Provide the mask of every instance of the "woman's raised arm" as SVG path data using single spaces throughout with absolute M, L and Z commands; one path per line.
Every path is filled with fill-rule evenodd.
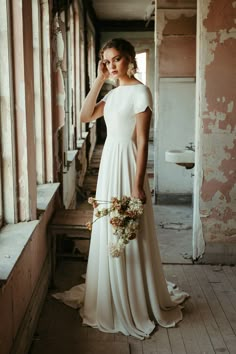
M 98 65 L 98 75 L 93 84 L 91 89 L 90 90 L 83 103 L 80 113 L 80 121 L 83 122 L 89 122 L 103 116 L 103 107 L 104 109 L 105 102 L 101 101 L 97 103 L 97 98 L 102 87 L 106 79 L 107 79 L 109 75 L 107 70 L 105 64 L 100 61 Z

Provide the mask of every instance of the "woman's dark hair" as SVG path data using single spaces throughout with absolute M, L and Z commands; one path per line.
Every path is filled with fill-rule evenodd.
M 115 38 L 106 42 L 103 46 L 100 51 L 100 58 L 103 59 L 103 55 L 105 50 L 107 49 L 114 48 L 117 50 L 129 60 L 134 66 L 134 69 L 136 72 L 137 68 L 137 63 L 135 57 L 136 55 L 134 47 L 131 43 L 124 39 L 120 38 Z

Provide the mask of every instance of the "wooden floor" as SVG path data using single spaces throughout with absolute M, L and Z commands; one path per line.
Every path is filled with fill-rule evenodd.
M 188 258 L 176 257 L 176 250 L 173 246 L 176 242 L 177 232 L 181 237 L 181 232 L 161 228 L 164 232 L 160 238 L 160 249 L 164 256 L 164 270 L 167 279 L 175 283 L 190 294 L 190 298 L 186 302 L 183 311 L 183 320 L 174 328 L 169 329 L 158 327 L 151 337 L 142 341 L 119 334 L 107 334 L 82 325 L 79 311 L 62 304 L 51 296 L 53 292 L 66 290 L 77 284 L 85 282 L 83 276 L 86 272 L 86 262 L 65 259 L 58 264 L 56 272 L 56 289 L 50 289 L 41 314 L 29 354 L 138 354 L 201 354 L 224 353 L 236 354 L 236 267 L 225 266 L 197 265 L 192 263 Z M 96 177 L 100 158 L 101 146 L 95 152 L 89 173 L 86 179 L 84 189 L 86 197 L 94 193 L 96 186 Z M 184 239 L 183 245 L 187 239 L 185 230 Z M 169 215 L 166 224 L 170 225 Z M 185 214 L 181 213 L 181 221 Z M 190 219 L 186 218 L 186 223 Z
M 49 291 L 34 337 L 30 354 L 90 354 L 94 353 L 113 354 L 189 354 L 236 353 L 236 268 L 228 266 L 194 265 L 164 265 L 164 269 L 167 279 L 176 283 L 190 294 L 191 298 L 186 301 L 183 312 L 184 318 L 175 328 L 167 329 L 159 327 L 151 337 L 142 341 L 119 334 L 107 334 L 88 327 L 82 326 L 79 312 L 55 300 Z M 60 291 L 65 290 L 76 284 L 83 282 L 82 274 L 86 272 L 86 263 L 71 261 L 63 261 L 57 269 L 56 284 Z

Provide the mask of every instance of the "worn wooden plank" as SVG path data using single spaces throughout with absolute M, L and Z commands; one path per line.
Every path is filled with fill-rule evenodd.
M 216 268 L 208 265 L 204 266 L 204 270 L 207 277 L 211 283 L 215 296 L 218 301 L 218 306 L 212 306 L 212 294 L 210 299 L 208 298 L 209 303 L 212 308 L 212 311 L 220 329 L 222 335 L 230 353 L 233 353 L 236 349 L 236 342 L 235 331 L 236 327 L 235 325 L 236 313 L 231 304 L 227 296 L 228 291 L 226 284 L 229 285 L 229 283 L 222 270 L 218 271 L 213 270 Z M 223 275 L 224 281 L 222 278 Z
M 168 333 L 171 347 L 172 348 L 172 352 L 176 354 L 186 354 L 185 346 L 184 343 L 180 328 L 176 327 L 174 328 L 172 328 L 168 329 Z
M 156 340 L 157 348 L 156 353 L 159 354 L 172 354 L 171 346 L 170 343 L 169 339 L 168 330 L 165 328 L 161 327 L 160 326 L 154 335 L 154 336 Z M 145 351 L 144 354 L 146 354 Z
M 79 345 L 79 353 L 84 354 L 95 354 L 93 353 L 100 354 L 108 353 L 117 354 L 130 354 L 130 350 L 129 345 L 127 342 L 116 342 L 100 341 L 94 342 L 96 341 L 92 342 L 80 342 Z
M 98 329 L 90 327 L 87 327 L 87 331 L 88 341 L 101 341 L 110 342 L 114 342 L 114 336 L 116 336 L 112 333 L 107 333 L 103 332 Z
M 191 354 L 200 354 L 201 352 L 200 348 L 198 344 L 198 332 L 196 327 L 195 329 L 195 320 L 194 311 L 196 311 L 196 308 L 193 303 L 190 297 L 184 304 L 183 316 L 183 320 L 180 322 L 179 327 L 180 328 L 186 351 L 186 353 Z M 176 283 L 179 288 L 187 292 L 191 295 L 192 290 L 188 282 L 184 272 L 184 267 L 180 265 L 174 265 L 170 269 L 177 279 Z
M 222 268 L 233 289 L 236 291 L 236 274 L 233 270 L 235 269 L 235 267 L 227 266 L 223 266 Z
M 215 350 L 222 351 L 227 353 L 230 351 L 229 346 L 229 342 L 228 333 L 232 332 L 230 326 L 214 291 L 212 285 L 218 283 L 218 281 L 215 277 L 212 271 L 210 276 L 211 280 L 210 282 L 205 272 L 208 266 L 202 265 L 196 265 L 196 275 L 203 293 L 205 297 L 206 301 L 206 309 L 207 307 L 205 322 L 208 332 Z
M 49 353 L 72 354 L 78 352 L 82 354 L 94 353 L 113 354 L 126 354 L 127 347 L 130 354 L 191 354 L 236 353 L 235 337 L 236 301 L 235 291 L 236 287 L 236 276 L 235 267 L 222 267 L 199 265 L 165 265 L 164 268 L 167 279 L 175 283 L 190 294 L 191 298 L 184 303 L 184 317 L 177 327 L 168 329 L 159 327 L 151 337 L 142 341 L 122 334 L 109 334 L 83 325 L 78 312 L 56 301 L 51 299 L 49 305 L 45 307 L 45 311 L 49 311 L 48 315 L 44 317 L 37 330 L 38 336 L 35 337 L 33 354 Z M 68 262 L 64 262 L 58 266 L 57 274 L 58 278 L 63 279 L 59 283 L 60 289 L 85 281 L 79 277 L 86 271 L 85 263 L 71 262 L 67 266 L 63 266 Z M 116 348 L 112 344 L 119 344 Z M 52 305 L 54 310 L 49 310 Z
M 236 334 L 236 292 L 228 276 L 227 277 L 226 269 L 230 270 L 231 267 L 227 266 L 223 267 L 221 267 L 220 271 L 217 272 L 216 275 L 219 281 L 219 288 L 217 292 L 216 290 L 216 294 L 229 321 Z
M 236 274 L 234 274 L 234 273 L 231 266 L 223 266 L 223 269 L 224 273 L 229 281 L 231 285 L 231 290 L 233 289 L 234 291 L 230 291 L 228 294 L 228 296 L 232 305 L 235 311 L 236 309 Z
M 56 227 L 57 226 L 63 227 L 68 226 L 72 228 L 73 226 L 78 227 L 85 227 L 86 222 L 92 220 L 93 214 L 93 210 L 91 206 L 90 209 L 86 210 L 74 209 L 63 209 L 57 210 L 49 225 L 50 229 L 52 229 Z
M 143 353 L 148 354 L 156 354 L 157 352 L 157 347 L 156 338 L 157 337 L 153 336 L 149 338 L 144 340 L 142 343 L 142 347 Z
M 124 335 L 121 333 L 115 333 L 114 336 L 114 341 L 119 342 L 128 342 L 128 337 Z
M 128 341 L 130 348 L 130 353 L 133 354 L 143 354 L 142 345 L 142 341 L 139 340 L 130 336 L 129 338 L 128 336 Z
M 193 325 L 198 341 L 198 345 L 203 353 L 205 352 L 208 354 L 214 354 L 215 352 L 213 346 L 211 337 L 215 337 L 214 330 L 216 326 L 214 320 L 212 324 L 211 318 L 212 320 L 212 315 L 208 305 L 195 274 L 196 270 L 196 265 L 190 266 L 191 265 L 183 267 L 185 275 L 191 287 L 191 303 L 193 307 L 192 313 Z M 210 323 L 208 322 L 210 318 Z M 222 337 L 221 340 L 222 343 Z
M 48 354 L 56 353 L 63 354 L 73 353 L 86 354 L 95 354 L 93 353 L 100 354 L 108 353 L 117 354 L 130 354 L 129 345 L 128 343 L 117 342 L 94 341 L 90 342 L 64 336 L 64 337 L 45 340 L 44 342 L 39 341 L 35 342 L 31 350 L 31 354 L 43 354 L 41 353 Z

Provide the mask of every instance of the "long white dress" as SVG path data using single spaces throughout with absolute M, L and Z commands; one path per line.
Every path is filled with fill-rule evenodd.
M 177 288 L 168 287 L 163 271 L 155 229 L 155 225 L 149 183 L 146 175 L 144 187 L 147 199 L 140 222 L 140 227 L 137 237 L 127 245 L 123 254 L 117 258 L 113 258 L 109 253 L 108 247 L 115 239 L 108 217 L 103 217 L 94 223 L 92 232 L 86 278 L 84 302 L 80 312 L 83 319 L 83 323 L 105 332 L 114 333 L 119 332 L 142 339 L 150 335 L 157 323 L 164 327 L 172 327 L 182 319 L 181 304 L 189 295 Z M 96 198 L 100 200 L 109 200 L 114 197 L 130 196 L 136 172 L 136 146 L 133 140 L 137 113 L 145 111 L 148 106 L 152 109 L 152 100 L 149 88 L 142 84 L 134 85 L 120 86 L 112 90 L 105 96 L 104 117 L 107 128 L 107 135 L 102 154 L 97 184 Z

